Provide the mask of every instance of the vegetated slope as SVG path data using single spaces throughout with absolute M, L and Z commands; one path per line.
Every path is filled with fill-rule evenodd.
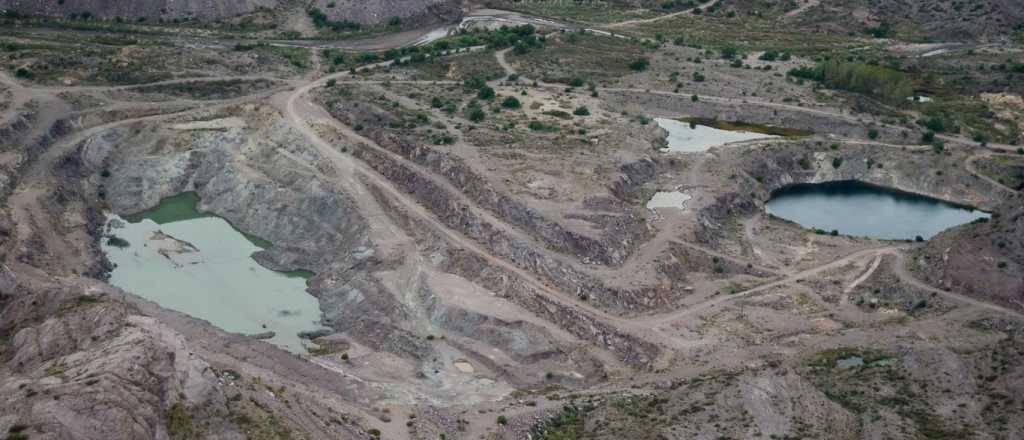
M 941 234 L 929 241 L 926 246 L 917 251 L 914 269 L 922 273 L 930 284 L 942 287 L 947 287 L 1019 310 L 1024 310 L 1024 238 L 1024 209 L 1020 208 L 1018 197 L 1008 201 L 1019 205 L 1007 214 L 994 216 L 990 221 L 957 228 Z
M 278 0 L 0 0 L 0 9 L 12 10 L 21 14 L 60 17 L 66 17 L 72 14 L 80 16 L 84 13 L 91 16 L 104 19 L 112 19 L 118 17 L 134 20 L 143 17 L 147 19 L 163 19 L 168 20 L 189 18 L 201 21 L 215 20 L 254 12 L 260 8 L 274 8 L 278 6 Z
M 887 36 L 891 30 L 906 36 L 914 36 L 929 40 L 941 41 L 955 39 L 994 38 L 1006 34 L 1024 22 L 1024 3 L 1019 0 L 996 0 L 981 2 L 938 0 L 862 0 L 848 1 L 826 0 L 794 17 L 802 27 L 809 27 L 831 32 L 853 32 L 876 31 L 877 36 Z

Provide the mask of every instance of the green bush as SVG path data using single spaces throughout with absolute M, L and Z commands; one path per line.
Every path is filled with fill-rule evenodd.
M 501 415 L 499 416 L 498 416 L 496 421 L 498 425 L 504 426 L 507 425 L 508 421 L 506 416 L 502 415 Z
M 877 139 L 879 136 L 879 131 L 874 128 L 870 128 L 868 132 L 868 137 L 873 140 Z
M 578 107 L 574 110 L 573 114 L 577 116 L 586 116 L 590 115 L 590 112 L 588 108 L 584 106 L 579 106 L 581 107 Z
M 639 72 L 646 70 L 649 66 L 650 62 L 647 58 L 639 58 L 630 63 L 629 67 L 634 71 Z
M 501 106 L 505 108 L 516 109 L 521 108 L 521 102 L 516 98 L 512 96 L 508 96 L 502 101 Z
M 474 105 L 470 104 L 465 111 L 466 118 L 472 122 L 477 123 L 482 122 L 486 117 L 486 113 L 478 104 Z
M 477 93 L 478 98 L 484 100 L 490 100 L 494 99 L 495 95 L 494 89 L 490 87 L 485 85 L 480 88 Z

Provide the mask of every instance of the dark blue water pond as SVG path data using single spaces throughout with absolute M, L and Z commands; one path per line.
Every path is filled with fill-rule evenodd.
M 768 213 L 797 223 L 807 228 L 829 231 L 837 230 L 840 234 L 893 240 L 922 238 L 927 239 L 948 228 L 989 217 L 988 213 L 931 198 L 884 188 L 855 181 L 839 181 L 817 184 L 802 184 L 789 186 L 774 192 L 766 207 Z

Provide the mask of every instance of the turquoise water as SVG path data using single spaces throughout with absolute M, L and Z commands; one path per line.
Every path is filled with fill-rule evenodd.
M 988 213 L 921 196 L 891 190 L 853 181 L 844 181 L 818 184 L 804 184 L 791 186 L 775 192 L 766 205 L 767 212 L 778 217 L 793 221 L 807 228 L 829 231 L 837 230 L 840 234 L 885 239 L 914 239 L 919 236 L 926 240 L 946 229 L 982 218 L 991 217 Z
M 128 242 L 127 247 L 114 245 L 103 239 L 102 247 L 116 267 L 110 275 L 112 284 L 171 309 L 205 320 L 227 331 L 245 334 L 254 334 L 273 331 L 276 335 L 268 341 L 298 354 L 306 351 L 298 332 L 319 329 L 320 312 L 317 300 L 306 292 L 305 276 L 308 272 L 281 273 L 264 268 L 251 258 L 252 254 L 271 245 L 264 240 L 242 234 L 222 218 L 197 212 L 195 208 L 198 198 L 193 192 L 163 200 L 156 209 L 123 219 L 111 214 L 107 232 Z

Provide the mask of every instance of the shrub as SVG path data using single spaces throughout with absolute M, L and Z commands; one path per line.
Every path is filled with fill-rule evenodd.
M 330 88 L 335 86 L 337 82 L 335 79 L 331 79 L 327 81 L 326 86 L 326 87 Z
M 25 68 L 18 68 L 15 72 L 15 76 L 16 78 L 25 79 L 29 79 L 33 77 L 33 75 L 31 71 Z
M 444 102 L 440 97 L 434 96 L 431 100 L 431 107 L 436 108 L 441 108 L 444 106 Z
M 837 169 L 841 167 L 843 162 L 843 158 L 841 157 L 837 157 L 832 160 L 832 164 L 833 168 Z
M 539 121 L 534 120 L 529 122 L 528 127 L 531 130 L 535 131 L 539 131 L 546 130 L 547 126 L 541 122 Z
M 455 137 L 445 131 L 444 133 L 440 133 L 435 135 L 432 140 L 434 144 L 439 145 L 450 145 L 455 143 Z
M 721 53 L 721 58 L 726 59 L 733 59 L 737 57 L 738 52 L 735 47 L 725 47 Z
M 879 131 L 874 128 L 870 128 L 868 132 L 868 137 L 873 140 L 877 139 L 879 136 Z
M 629 67 L 634 71 L 640 72 L 646 70 L 649 66 L 649 60 L 646 58 L 639 58 L 630 63 Z
M 477 93 L 478 98 L 485 100 L 489 100 L 494 99 L 495 95 L 494 89 L 488 86 L 482 86 Z
M 508 421 L 506 416 L 502 415 L 499 415 L 496 420 L 497 424 L 503 426 L 507 425 Z
M 590 112 L 588 108 L 584 106 L 579 106 L 581 107 L 578 107 L 574 110 L 573 114 L 577 116 L 586 116 L 590 115 Z
M 691 101 L 694 102 L 698 102 L 699 100 L 699 99 L 698 95 L 694 94 L 691 97 Z
M 571 87 L 582 87 L 584 84 L 584 80 L 580 78 L 574 78 L 568 82 Z
M 699 72 L 694 72 L 692 76 L 693 81 L 698 82 L 704 82 L 705 80 L 705 76 Z
M 946 125 L 944 120 L 940 117 L 932 117 L 920 122 L 921 125 L 933 132 L 940 133 L 946 131 Z
M 505 108 L 516 109 L 521 108 L 521 102 L 516 98 L 512 96 L 507 97 L 501 102 L 501 106 Z
M 760 60 L 767 61 L 775 61 L 779 56 L 778 52 L 774 50 L 766 50 L 759 58 Z
M 802 169 L 807 170 L 811 168 L 811 164 L 809 160 L 805 157 L 800 159 L 799 158 L 798 164 L 799 162 L 799 165 Z
M 482 108 L 478 105 L 473 105 L 467 106 L 465 113 L 466 113 L 466 118 L 472 122 L 477 123 L 482 122 L 486 118 L 486 114 Z
M 921 140 L 924 143 L 930 143 L 934 142 L 935 138 L 935 133 L 930 131 L 922 133 Z

